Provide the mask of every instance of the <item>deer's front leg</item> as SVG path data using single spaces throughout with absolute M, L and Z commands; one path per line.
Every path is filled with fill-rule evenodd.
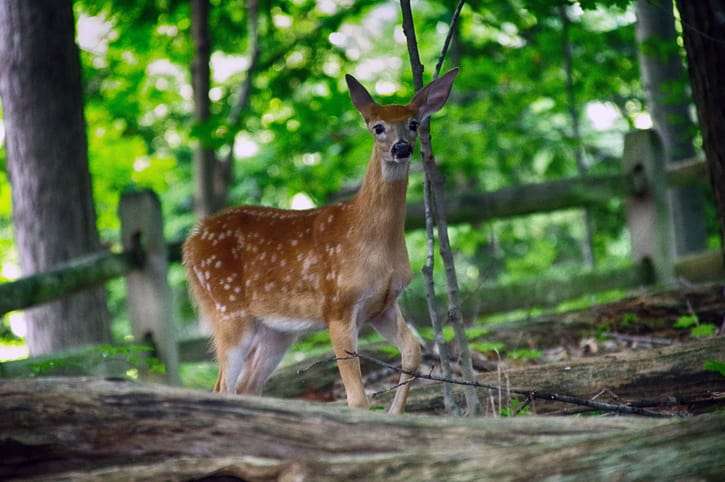
M 384 338 L 398 347 L 401 353 L 401 368 L 408 372 L 417 372 L 421 362 L 421 352 L 420 345 L 412 331 L 405 321 L 397 303 L 378 319 L 373 321 L 372 325 Z M 391 414 L 400 414 L 404 412 L 411 382 L 415 378 L 403 372 L 400 377 L 399 384 L 394 399 L 388 411 Z
M 354 322 L 336 321 L 331 321 L 329 327 L 331 340 L 334 352 L 338 359 L 337 364 L 346 392 L 348 406 L 351 408 L 367 409 L 369 405 L 363 386 L 359 358 L 355 357 L 352 359 L 350 353 L 357 353 L 357 330 Z

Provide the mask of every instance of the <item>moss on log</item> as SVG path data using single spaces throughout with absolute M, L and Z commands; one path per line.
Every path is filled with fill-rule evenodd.
M 124 275 L 139 264 L 138 253 L 128 252 L 118 253 L 102 252 L 74 260 L 48 272 L 33 275 L 11 282 L 0 284 L 0 314 L 45 303 L 100 284 L 111 279 Z

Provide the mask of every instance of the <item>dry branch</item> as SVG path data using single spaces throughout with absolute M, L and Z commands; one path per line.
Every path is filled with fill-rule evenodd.
M 428 186 L 425 192 L 428 196 L 428 205 L 427 214 L 436 218 L 426 220 L 426 224 L 433 224 L 437 226 L 440 253 L 445 269 L 448 304 L 448 322 L 453 328 L 465 381 L 474 380 L 474 374 L 470 352 L 465 335 L 460 305 L 460 298 L 458 281 L 448 235 L 448 227 L 445 209 L 445 196 L 442 179 L 436 164 L 429 130 L 430 118 L 422 122 L 419 130 L 425 177 L 425 181 Z M 416 90 L 420 90 L 423 85 L 423 66 L 420 59 L 413 18 L 409 0 L 400 0 L 403 22 L 403 30 L 406 37 L 414 83 Z M 476 415 L 480 410 L 479 402 L 473 390 L 469 389 L 466 392 L 466 406 L 468 415 Z M 455 31 L 455 27 L 463 2 L 460 0 L 449 25 L 449 33 Z M 437 64 L 440 68 L 450 42 L 448 36 Z M 433 78 L 437 78 L 440 72 L 436 71 Z M 432 269 L 428 275 L 432 277 Z

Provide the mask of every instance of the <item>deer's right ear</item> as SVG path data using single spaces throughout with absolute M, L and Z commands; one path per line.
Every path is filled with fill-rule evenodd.
M 352 102 L 360 113 L 367 119 L 369 115 L 371 108 L 375 103 L 370 95 L 363 85 L 352 76 L 347 73 L 345 77 L 348 87 Z

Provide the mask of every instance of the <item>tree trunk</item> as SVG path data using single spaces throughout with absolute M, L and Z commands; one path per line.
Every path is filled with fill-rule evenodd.
M 78 49 L 74 42 L 74 22 L 71 1 L 49 1 L 2 0 L 0 4 L 0 94 L 3 102 L 7 142 L 8 168 L 12 190 L 15 237 L 23 274 L 27 275 L 52 268 L 57 264 L 100 250 L 88 165 Z M 64 300 L 29 310 L 25 315 L 28 325 L 27 341 L 32 355 L 36 355 L 85 344 L 104 342 L 110 339 L 105 293 L 103 287 L 68 297 Z
M 37 478 L 57 480 L 180 480 L 313 481 L 366 480 L 406 481 L 453 480 L 465 481 L 546 479 L 569 480 L 655 480 L 715 479 L 723 474 L 725 413 L 683 419 L 659 420 L 636 418 L 564 418 L 520 417 L 509 419 L 472 419 L 385 415 L 294 401 L 219 395 L 123 382 L 80 379 L 37 379 L 0 383 L 0 411 L 14 415 L 0 418 L 0 477 Z
M 559 15 L 562 22 L 562 47 L 564 58 L 564 65 L 566 77 L 566 88 L 567 108 L 571 122 L 575 159 L 578 176 L 586 176 L 587 170 L 584 159 L 584 147 L 580 130 L 579 117 L 579 111 L 576 100 L 576 94 L 574 82 L 573 63 L 573 51 L 569 33 L 570 23 L 567 11 L 567 7 L 562 5 L 559 9 Z M 584 237 L 581 242 L 583 258 L 586 266 L 594 269 L 596 262 L 594 251 L 594 230 L 592 214 L 588 208 L 583 211 L 584 231 Z
M 214 151 L 209 145 L 210 133 L 209 127 L 210 115 L 210 101 L 209 97 L 210 81 L 210 64 L 211 42 L 208 23 L 209 9 L 209 0 L 191 0 L 192 10 L 192 34 L 195 51 L 192 67 L 192 83 L 194 95 L 194 117 L 197 133 L 197 144 L 194 152 L 195 194 L 195 208 L 196 216 L 200 219 L 216 212 L 219 208 L 215 194 L 215 179 L 217 163 Z
M 710 179 L 717 205 L 721 234 L 721 245 L 725 254 L 725 108 L 725 90 L 723 86 L 725 82 L 725 4 L 719 0 L 702 0 L 696 1 L 676 0 L 683 28 L 685 48 L 687 52 L 689 74 L 703 137 L 703 143 L 710 171 Z
M 650 0 L 638 0 L 636 4 L 637 21 L 636 30 L 639 47 L 639 61 L 642 79 L 647 96 L 648 107 L 652 115 L 654 126 L 663 143 L 667 164 L 675 164 L 683 160 L 692 158 L 695 154 L 693 143 L 695 128 L 689 113 L 690 102 L 687 93 L 687 79 L 685 69 L 679 56 L 671 1 L 654 3 Z M 707 238 L 704 209 L 704 194 L 702 188 L 692 186 L 671 189 L 669 198 L 673 223 L 676 255 L 683 255 L 701 251 L 706 248 Z

